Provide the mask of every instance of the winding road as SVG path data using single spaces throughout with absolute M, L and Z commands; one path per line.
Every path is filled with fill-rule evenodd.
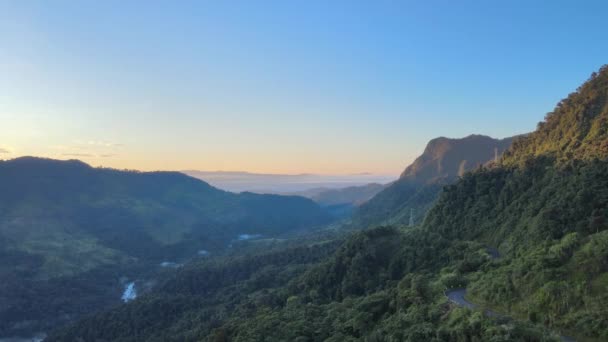
M 473 303 L 468 301 L 465 297 L 467 292 L 467 288 L 453 288 L 455 289 L 450 289 L 445 292 L 445 295 L 451 303 L 455 304 L 455 305 L 472 309 L 478 308 L 479 306 Z M 511 317 L 503 315 L 491 310 L 486 308 L 480 307 L 484 312 L 485 315 L 492 317 L 500 317 L 511 318 Z M 487 247 L 487 251 L 492 259 L 499 259 L 500 255 L 497 249 L 493 248 Z M 577 342 L 574 338 L 566 336 L 560 335 L 561 340 L 564 342 Z

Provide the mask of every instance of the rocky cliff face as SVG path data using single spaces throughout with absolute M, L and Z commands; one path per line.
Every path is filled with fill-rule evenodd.
M 496 156 L 500 156 L 511 144 L 514 138 L 496 139 L 482 135 L 471 135 L 464 138 L 456 139 L 441 137 L 431 140 L 427 145 L 423 154 L 419 157 L 409 166 L 405 170 L 399 179 L 426 184 L 435 182 L 441 180 L 452 180 L 469 170 L 493 160 Z
M 363 226 L 384 224 L 403 223 L 408 223 L 412 214 L 415 223 L 420 221 L 436 199 L 443 185 L 451 183 L 466 172 L 500 157 L 511 145 L 514 138 L 496 139 L 482 135 L 471 135 L 463 138 L 455 139 L 441 137 L 431 140 L 427 145 L 422 155 L 406 168 L 398 180 L 393 183 L 359 208 L 355 214 L 354 221 Z

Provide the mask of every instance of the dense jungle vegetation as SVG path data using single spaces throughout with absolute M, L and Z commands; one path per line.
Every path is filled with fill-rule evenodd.
M 129 304 L 92 316 L 54 334 L 49 341 L 444 341 L 558 341 L 561 334 L 574 336 L 579 341 L 608 341 L 608 151 L 608 68 L 604 67 L 558 106 L 532 134 L 519 138 L 498 163 L 480 167 L 463 175 L 456 183 L 446 186 L 422 224 L 415 227 L 379 227 L 355 233 L 344 241 L 311 243 L 249 257 L 194 263 L 170 277 L 158 289 Z M 499 315 L 459 307 L 446 300 L 445 291 L 452 288 L 467 288 L 469 300 L 495 310 Z
M 206 183 L 177 172 L 140 172 L 95 168 L 78 161 L 62 161 L 25 157 L 0 162 L 0 301 L 0 337 L 42 331 L 53 328 L 89 312 L 119 304 L 125 279 L 150 278 L 152 274 L 165 273 L 159 265 L 163 262 L 180 262 L 198 257 L 200 252 L 211 255 L 227 253 L 231 244 L 238 243 L 240 234 L 250 234 L 269 239 L 331 222 L 329 215 L 313 201 L 300 197 L 226 192 L 212 187 Z

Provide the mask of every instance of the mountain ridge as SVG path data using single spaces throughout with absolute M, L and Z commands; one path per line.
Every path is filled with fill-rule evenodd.
M 465 173 L 483 165 L 499 157 L 511 144 L 514 138 L 495 139 L 484 135 L 472 134 L 462 138 L 452 138 L 440 137 L 430 140 L 425 147 L 424 152 L 405 168 L 399 179 L 389 185 L 375 196 L 364 204 L 355 212 L 354 221 L 365 226 L 383 224 L 407 224 L 413 211 L 414 222 L 420 222 L 434 201 L 444 185 L 454 181 Z
M 608 131 L 608 122 L 601 119 L 590 122 L 574 108 L 556 115 L 574 118 L 579 122 L 566 122 L 569 127 L 555 127 L 547 132 L 541 127 L 520 144 L 514 144 L 498 163 L 481 165 L 446 186 L 422 223 L 411 227 L 381 226 L 354 232 L 328 257 L 313 262 L 289 248 L 265 257 L 269 259 L 251 264 L 245 273 L 240 264 L 193 263 L 186 273 L 179 273 L 169 281 L 171 285 L 122 307 L 84 320 L 51 336 L 50 341 L 81 338 L 131 341 L 137 338 L 162 341 L 202 340 L 211 342 L 267 340 L 319 341 L 505 341 L 558 342 L 567 333 L 581 341 L 602 341 L 608 339 L 608 207 L 608 159 L 599 143 L 587 141 L 598 150 L 570 150 L 590 153 L 569 159 L 568 148 L 553 150 L 545 146 L 564 146 L 560 132 L 567 132 L 572 125 L 598 127 L 597 141 L 602 142 L 604 130 Z M 206 282 L 218 267 L 228 273 L 242 275 L 235 283 L 212 292 L 197 287 L 197 278 Z M 469 299 L 500 314 L 490 314 L 457 306 L 446 299 L 446 289 L 465 289 Z M 582 88 L 608 94 L 608 83 L 598 82 L 595 76 Z M 304 261 L 275 267 L 288 256 Z M 600 78 L 608 77 L 608 69 L 602 68 Z M 172 314 L 168 316 L 159 307 L 168 308 Z M 579 95 L 584 98 L 593 96 L 583 91 Z
M 322 208 L 311 200 L 295 196 L 265 195 L 249 193 L 236 194 L 215 188 L 205 182 L 178 172 L 163 171 L 145 172 L 97 168 L 76 160 L 63 161 L 43 158 L 25 157 L 0 162 L 0 255 L 5 260 L 14 260 L 11 264 L 0 264 L 0 274 L 3 280 L 0 291 L 0 337 L 24 321 L 45 326 L 65 320 L 65 316 L 58 316 L 55 312 L 66 312 L 70 318 L 119 301 L 120 279 L 134 277 L 159 268 L 164 261 L 179 262 L 198 257 L 203 250 L 205 255 L 225 253 L 241 235 L 271 237 L 316 227 L 330 222 L 331 218 Z M 50 284 L 62 284 L 55 297 L 44 296 Z M 82 295 L 72 298 L 68 290 Z M 93 278 L 100 285 L 90 286 Z
M 462 138 L 452 138 L 440 137 L 430 140 L 427 144 L 423 153 L 411 164 L 406 168 L 400 176 L 401 179 L 409 179 L 416 182 L 426 183 L 433 182 L 442 179 L 450 180 L 463 175 L 465 171 L 470 170 L 487 162 L 493 160 L 497 151 L 497 158 L 512 144 L 513 137 L 499 139 L 495 139 L 485 135 L 476 134 L 472 134 Z
M 588 160 L 607 158 L 608 154 L 608 131 L 606 127 L 608 120 L 608 65 L 604 65 L 585 82 L 572 93 L 558 103 L 553 111 L 547 114 L 544 121 L 539 122 L 536 131 L 518 140 L 514 148 L 506 153 L 501 163 L 507 166 L 525 163 L 526 158 L 544 156 L 555 158 L 562 161 L 575 159 Z

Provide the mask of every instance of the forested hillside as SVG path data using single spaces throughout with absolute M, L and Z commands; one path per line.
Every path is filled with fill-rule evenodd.
M 355 207 L 360 205 L 371 199 L 374 196 L 385 188 L 385 185 L 374 183 L 370 183 L 370 184 L 331 189 L 327 188 L 312 189 L 304 192 L 298 193 L 298 195 L 309 198 L 318 203 L 324 206 L 339 205 L 343 205 L 347 204 Z
M 34 158 L 21 158 L 0 162 L 0 276 L 0 336 L 12 330 L 29 330 L 40 319 L 64 321 L 106 304 L 120 302 L 121 277 L 133 278 L 150 267 L 157 268 L 161 262 L 177 262 L 208 253 L 215 254 L 226 250 L 232 242 L 249 236 L 270 237 L 302 229 L 309 229 L 328 222 L 329 217 L 318 205 L 308 199 L 292 196 L 262 195 L 249 193 L 235 194 L 216 189 L 201 181 L 177 172 L 153 172 L 147 173 L 94 168 L 78 161 L 62 161 Z M 44 294 L 57 293 L 55 297 Z
M 534 322 L 558 327 L 603 340 L 608 339 L 608 231 L 608 152 L 605 133 L 608 128 L 608 68 L 604 67 L 574 93 L 560 103 L 534 133 L 519 141 L 505 154 L 500 167 L 480 171 L 466 176 L 462 181 L 448 187 L 431 212 L 424 226 L 428 230 L 448 238 L 474 240 L 496 247 L 506 256 L 502 262 L 488 270 L 472 275 L 470 287 L 471 297 Z
M 504 151 L 511 145 L 513 138 L 507 138 L 500 140 L 481 135 L 472 135 L 459 139 L 451 139 L 442 137 L 431 140 L 427 145 L 423 154 L 407 167 L 398 180 L 392 183 L 370 200 L 365 203 L 356 211 L 353 219 L 356 225 L 363 226 L 370 226 L 382 224 L 407 224 L 413 214 L 414 223 L 420 223 L 437 198 L 444 185 L 451 183 L 464 174 L 501 156 Z
M 331 189 L 332 188 L 316 188 L 305 191 L 293 193 L 295 195 L 302 196 L 311 199 L 319 204 L 334 216 L 339 219 L 350 219 L 354 211 L 362 205 L 371 199 L 388 186 L 376 183 L 370 183 L 370 184 Z
M 451 244 L 439 236 L 420 234 L 419 230 L 403 231 L 392 228 L 377 228 L 354 234 L 331 257 L 323 254 L 330 245 L 313 246 L 219 265 L 197 264 L 181 272 L 158 291 L 120 308 L 93 316 L 50 337 L 50 341 L 82 340 L 115 341 L 352 341 L 360 340 L 381 341 L 421 341 L 425 340 L 466 341 L 472 337 L 480 341 L 510 341 L 516 339 L 531 341 L 557 341 L 557 336 L 532 325 L 505 320 L 501 326 L 479 313 L 450 307 L 443 296 L 443 288 L 459 282 L 457 270 L 475 268 L 491 262 L 482 245 L 473 243 Z M 455 265 L 438 272 L 449 257 L 455 260 Z M 218 265 L 223 276 L 219 278 L 215 275 Z
M 181 272 L 159 290 L 118 309 L 97 315 L 56 333 L 49 341 L 79 340 L 116 341 L 517 341 L 558 341 L 561 335 L 572 335 L 579 341 L 603 341 L 608 340 L 608 158 L 603 142 L 608 123 L 604 118 L 608 111 L 608 68 L 603 68 L 575 93 L 562 102 L 537 131 L 513 146 L 498 163 L 466 173 L 460 181 L 446 187 L 422 224 L 416 227 L 379 227 L 355 233 L 328 257 L 323 256 L 326 244 L 311 244 L 303 255 L 297 248 L 283 251 L 273 257 L 251 258 L 251 264 L 227 263 L 219 267 L 228 275 L 238 272 L 239 276 L 210 289 L 216 269 L 214 265 L 197 265 Z M 493 310 L 493 315 L 459 307 L 445 299 L 445 290 L 467 287 L 469 300 Z
M 559 162 L 578 160 L 590 161 L 596 159 L 605 159 L 608 154 L 608 109 L 607 105 L 608 67 L 604 66 L 597 72 L 592 74 L 591 78 L 566 98 L 559 102 L 555 109 L 547 115 L 544 121 L 538 124 L 538 128 L 534 133 L 522 139 L 518 139 L 515 147 L 508 152 L 502 162 L 505 166 L 522 165 L 527 160 L 542 156 L 555 158 Z

